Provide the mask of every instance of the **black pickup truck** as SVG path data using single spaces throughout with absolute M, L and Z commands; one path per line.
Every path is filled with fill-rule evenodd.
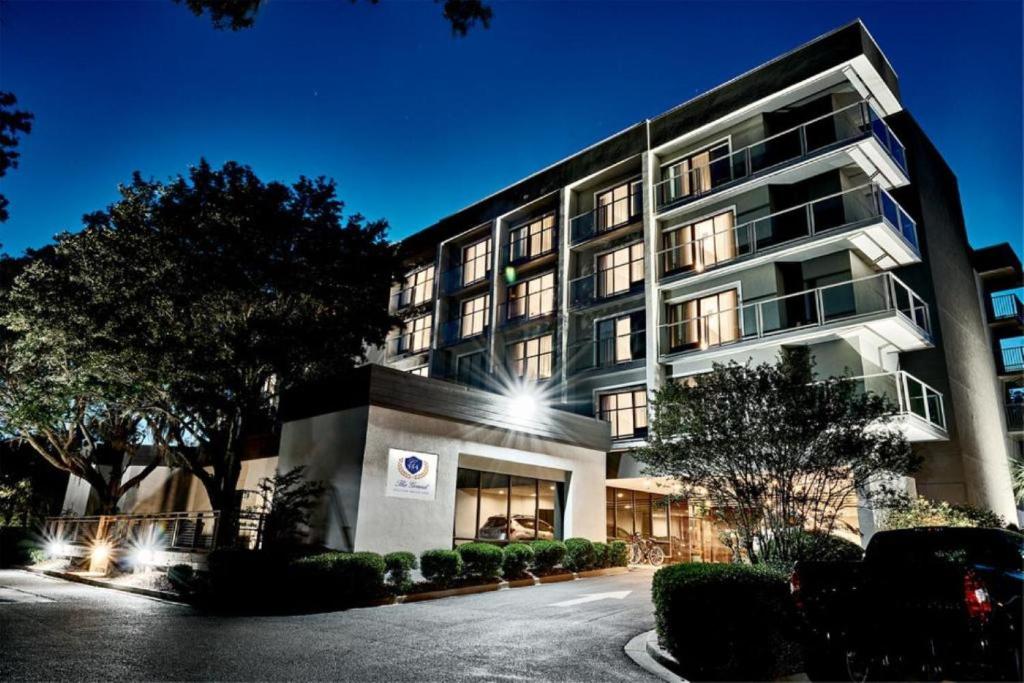
M 814 680 L 1022 680 L 1022 612 L 1024 608 L 1024 535 L 999 529 L 933 527 L 878 532 L 870 540 L 862 562 L 798 562 L 791 580 L 792 594 L 802 621 L 807 674 Z

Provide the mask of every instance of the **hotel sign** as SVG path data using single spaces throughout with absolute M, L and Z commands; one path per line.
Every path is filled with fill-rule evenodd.
M 425 500 L 434 500 L 436 479 L 437 455 L 389 448 L 387 483 L 386 493 L 387 497 L 409 498 Z

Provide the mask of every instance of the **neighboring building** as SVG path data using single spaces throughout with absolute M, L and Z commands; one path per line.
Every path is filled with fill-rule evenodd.
M 976 504 L 1014 518 L 1001 395 L 954 175 L 901 103 L 896 73 L 859 20 L 828 34 L 656 117 L 647 119 L 454 214 L 403 241 L 409 275 L 391 294 L 390 309 L 404 320 L 377 357 L 392 368 L 369 367 L 354 381 L 285 398 L 279 457 L 251 463 L 244 475 L 303 464 L 331 486 L 314 525 L 317 539 L 335 548 L 419 550 L 475 539 L 542 538 L 575 534 L 603 540 L 636 532 L 656 538 L 675 559 L 728 559 L 714 525 L 685 501 L 670 501 L 661 482 L 645 476 L 629 453 L 647 437 L 649 396 L 660 386 L 706 373 L 716 361 L 773 361 L 783 346 L 809 345 L 821 376 L 851 374 L 867 389 L 887 394 L 899 405 L 907 435 L 925 464 L 907 488 L 932 498 Z M 521 395 L 533 391 L 548 405 L 533 415 Z M 865 512 L 855 533 L 871 534 L 874 519 Z

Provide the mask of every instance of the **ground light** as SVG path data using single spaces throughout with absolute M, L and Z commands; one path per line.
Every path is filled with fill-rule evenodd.
M 54 559 L 62 557 L 68 554 L 69 550 L 67 545 L 58 539 L 54 539 L 47 542 L 45 549 L 46 554 L 49 558 Z

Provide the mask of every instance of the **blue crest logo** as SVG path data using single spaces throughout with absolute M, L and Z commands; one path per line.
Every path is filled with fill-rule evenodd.
M 413 475 L 417 475 L 424 466 L 424 462 L 415 456 L 405 457 L 403 464 L 406 471 Z

